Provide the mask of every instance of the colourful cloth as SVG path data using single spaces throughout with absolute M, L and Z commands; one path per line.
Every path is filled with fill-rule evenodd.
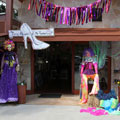
M 88 96 L 88 79 L 92 78 L 93 79 L 94 77 L 94 82 L 91 93 L 93 94 L 97 94 L 97 93 L 99 90 L 99 78 L 98 74 L 90 75 L 88 75 L 82 74 L 81 85 L 82 94 L 81 103 L 83 102 L 83 103 L 87 102 Z
M 92 107 L 91 109 L 90 107 L 87 109 L 81 109 L 80 112 L 87 112 L 93 115 L 97 116 L 104 115 L 108 115 L 108 112 L 103 109 L 99 108 Z
M 108 100 L 100 100 L 100 107 L 102 107 L 106 110 L 111 113 L 112 112 L 116 110 L 117 108 L 118 103 L 118 99 L 112 98 Z
M 108 114 L 115 115 L 120 115 L 120 111 L 114 111 Z

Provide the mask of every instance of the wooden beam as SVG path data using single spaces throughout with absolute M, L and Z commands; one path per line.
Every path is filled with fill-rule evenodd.
M 92 36 L 101 35 L 99 36 L 104 35 L 108 35 L 106 36 L 111 35 L 120 35 L 120 28 L 56 28 L 55 31 L 55 35 L 60 35 L 61 36 L 66 35 L 67 36 L 71 35 L 76 36 L 81 36 L 79 35 L 84 36 L 88 35 L 86 36 Z
M 109 36 L 74 36 L 70 35 L 72 36 L 62 36 L 48 37 L 38 37 L 37 36 L 38 40 L 45 41 L 50 41 L 48 42 L 57 41 L 120 41 L 120 36 L 111 36 L 113 35 Z M 20 42 L 20 41 L 23 42 L 23 38 L 21 37 L 16 37 L 12 39 L 15 40 L 13 41 Z M 29 38 L 28 41 L 30 41 Z
M 6 33 L 0 33 L 0 36 L 6 36 L 8 34 Z
M 102 28 L 90 28 L 92 29 L 87 28 L 81 29 L 82 28 L 77 29 L 79 28 L 75 29 L 63 28 L 59 28 L 55 29 L 55 36 L 51 37 L 37 37 L 39 40 L 44 41 L 120 41 L 120 29 L 114 28 L 108 28 L 110 29 Z M 15 40 L 13 41 L 23 42 L 23 37 L 16 37 L 12 39 Z M 28 41 L 30 41 L 29 38 Z
M 8 30 L 12 29 L 12 22 L 13 8 L 13 0 L 6 0 L 6 30 L 5 30 L 7 34 L 8 32 Z

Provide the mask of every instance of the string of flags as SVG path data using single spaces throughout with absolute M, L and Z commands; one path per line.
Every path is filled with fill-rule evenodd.
M 54 15 L 55 19 L 55 22 L 59 24 L 65 24 L 70 25 L 74 24 L 79 25 L 79 24 L 83 25 L 85 23 L 91 22 L 93 17 L 95 18 L 99 17 L 99 14 L 102 14 L 105 10 L 105 13 L 108 13 L 110 8 L 111 2 L 113 0 L 96 0 L 96 2 L 94 2 L 88 5 L 75 7 L 65 7 L 51 3 L 45 0 L 31 0 L 29 1 L 28 10 L 30 10 L 34 9 L 37 15 L 40 16 L 47 21 L 48 21 L 48 20 L 53 18 Z M 97 13 L 96 15 L 95 9 L 96 9 Z M 101 12 L 100 10 L 99 8 L 101 8 Z

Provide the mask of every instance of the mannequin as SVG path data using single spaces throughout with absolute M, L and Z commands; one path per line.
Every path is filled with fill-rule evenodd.
M 4 42 L 4 47 L 5 51 L 2 58 L 1 65 L 1 72 L 0 87 L 0 103 L 13 102 L 14 102 L 18 101 L 18 97 L 17 84 L 17 71 L 19 71 L 19 66 L 18 59 L 16 53 L 12 51 L 15 47 L 15 45 L 12 40 L 8 40 Z
M 93 50 L 90 48 L 86 49 L 85 49 L 83 53 L 83 58 L 81 68 L 81 74 L 80 72 L 81 76 L 81 82 L 82 98 L 80 100 L 80 104 L 82 104 L 87 103 L 88 97 L 88 80 L 90 79 L 94 80 L 94 82 L 91 92 L 90 91 L 89 95 L 94 95 L 98 93 L 99 89 L 99 83 L 98 68 L 97 59 L 95 55 L 94 54 Z

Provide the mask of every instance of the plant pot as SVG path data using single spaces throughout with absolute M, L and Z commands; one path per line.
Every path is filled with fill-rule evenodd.
M 18 85 L 18 103 L 21 104 L 25 104 L 26 102 L 26 85 Z

